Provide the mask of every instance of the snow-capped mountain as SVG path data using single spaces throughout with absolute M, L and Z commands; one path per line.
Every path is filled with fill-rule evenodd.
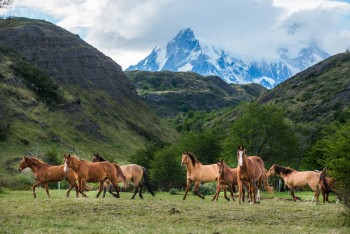
M 280 48 L 276 51 L 281 59 L 270 61 L 249 59 L 215 47 L 201 44 L 195 37 L 193 31 L 189 28 L 180 31 L 166 46 L 161 47 L 157 46 L 152 50 L 151 54 L 137 64 L 126 69 L 127 70 L 134 70 L 157 71 L 165 70 L 176 71 L 192 71 L 205 76 L 210 75 L 217 75 L 227 82 L 240 84 L 249 83 L 258 83 L 268 88 L 272 88 L 298 72 L 330 56 L 317 46 L 317 42 L 312 42 L 298 52 L 296 56 L 291 57 L 289 50 L 286 48 Z

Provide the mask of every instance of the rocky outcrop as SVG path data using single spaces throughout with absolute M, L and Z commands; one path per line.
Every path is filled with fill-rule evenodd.
M 32 20 L 24 18 L 12 18 L 0 20 L 0 45 L 8 49 L 12 49 L 20 53 L 23 58 L 28 62 L 44 70 L 57 82 L 61 84 L 74 85 L 78 85 L 87 90 L 101 89 L 106 91 L 113 97 L 117 99 L 126 96 L 132 99 L 138 99 L 134 86 L 128 81 L 120 66 L 111 59 L 103 54 L 95 48 L 84 41 L 77 35 L 75 35 L 51 23 L 41 20 Z

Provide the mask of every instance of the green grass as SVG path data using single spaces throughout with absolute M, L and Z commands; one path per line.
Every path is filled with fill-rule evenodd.
M 268 197 L 263 193 L 263 199 L 260 205 L 252 205 L 246 204 L 240 205 L 236 202 L 226 202 L 221 196 L 218 202 L 210 202 L 211 196 L 207 196 L 205 200 L 192 195 L 188 196 L 186 201 L 182 201 L 183 194 L 175 195 L 169 195 L 169 193 L 157 193 L 154 198 L 149 194 L 144 194 L 145 199 L 130 200 L 131 193 L 122 193 L 118 200 L 108 195 L 105 199 L 94 199 L 96 192 L 88 192 L 89 198 L 75 198 L 73 192 L 70 198 L 64 198 L 65 190 L 51 190 L 51 199 L 47 198 L 44 189 L 37 189 L 37 198 L 33 200 L 31 190 L 21 191 L 6 191 L 0 194 L 0 205 L 1 209 L 0 220 L 0 233 L 133 233 L 233 233 L 238 231 L 246 233 L 348 233 L 348 228 L 344 225 L 344 221 L 341 217 L 343 206 L 335 203 L 325 204 L 317 204 L 306 201 L 302 202 L 295 202 L 277 199 L 271 197 L 285 197 L 288 193 L 276 193 Z M 311 199 L 311 192 L 299 192 L 302 199 Z

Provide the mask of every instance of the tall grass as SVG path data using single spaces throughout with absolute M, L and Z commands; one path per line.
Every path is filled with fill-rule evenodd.
M 228 202 L 221 198 L 216 202 L 211 202 L 209 195 L 203 200 L 195 196 L 188 196 L 186 200 L 182 200 L 183 194 L 173 195 L 166 193 L 157 193 L 155 198 L 146 193 L 143 200 L 139 199 L 130 200 L 131 193 L 121 193 L 122 198 L 118 199 L 108 196 L 104 199 L 94 199 L 96 192 L 89 192 L 89 198 L 75 198 L 73 192 L 70 198 L 65 198 L 63 190 L 51 190 L 51 199 L 47 198 L 43 189 L 39 189 L 37 198 L 33 200 L 31 191 L 6 191 L 0 195 L 0 233 L 54 233 L 58 232 L 65 233 L 232 233 L 236 232 L 253 233 L 349 233 L 341 216 L 342 206 L 334 203 L 326 204 L 318 204 L 307 201 L 303 202 L 296 202 L 288 201 L 278 198 L 268 198 L 264 195 L 261 204 L 255 205 L 244 204 L 240 205 L 236 202 Z M 311 193 L 303 193 L 300 197 L 307 199 L 311 198 Z M 276 192 L 275 197 L 280 196 Z

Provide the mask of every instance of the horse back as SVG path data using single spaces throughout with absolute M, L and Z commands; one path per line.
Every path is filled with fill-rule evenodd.
M 116 170 L 113 164 L 109 162 L 105 161 L 101 162 L 95 162 L 93 163 L 89 162 L 85 162 L 85 167 L 82 167 L 82 171 L 79 172 L 80 176 L 84 177 L 90 182 L 97 182 L 101 181 L 105 178 L 111 179 L 112 178 L 116 177 Z
M 143 171 L 142 167 L 136 164 L 130 164 L 121 166 L 120 167 L 125 177 L 130 180 L 138 178 L 141 179 L 143 175 Z
M 216 180 L 219 176 L 218 168 L 217 164 L 211 164 L 207 165 L 200 165 L 200 169 L 198 173 L 202 178 L 201 179 L 202 182 L 210 182 Z
M 39 171 L 35 174 L 37 180 L 39 180 L 47 182 L 56 182 L 64 180 L 65 178 L 64 166 L 63 165 L 55 166 L 49 165 L 45 167 L 44 167 Z

